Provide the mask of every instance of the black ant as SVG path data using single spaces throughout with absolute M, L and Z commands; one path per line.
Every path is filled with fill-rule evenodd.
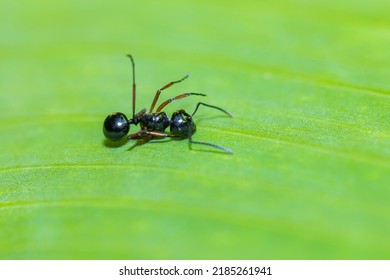
M 205 142 L 193 141 L 192 136 L 196 130 L 196 126 L 192 118 L 197 111 L 200 105 L 210 107 L 221 111 L 230 117 L 233 116 L 223 109 L 212 105 L 206 104 L 202 102 L 198 102 L 193 113 L 190 115 L 181 109 L 173 113 L 170 119 L 162 109 L 172 101 L 193 95 L 206 96 L 205 94 L 197 93 L 185 93 L 174 97 L 167 100 L 160 105 L 154 113 L 153 110 L 162 91 L 177 83 L 181 82 L 190 76 L 188 72 L 182 79 L 168 83 L 156 92 L 155 96 L 150 108 L 149 113 L 147 113 L 145 108 L 135 114 L 136 93 L 135 74 L 135 66 L 134 61 L 131 55 L 126 55 L 130 58 L 132 65 L 133 78 L 132 95 L 132 108 L 133 116 L 129 121 L 125 114 L 118 112 L 114 112 L 105 119 L 103 126 L 103 132 L 106 138 L 115 141 L 120 140 L 129 133 L 131 123 L 135 125 L 140 124 L 141 130 L 133 134 L 128 135 L 126 139 L 138 139 L 149 140 L 153 137 L 169 137 L 181 139 L 188 138 L 190 143 L 206 145 L 216 148 L 228 153 L 233 153 L 230 149 L 210 143 Z M 170 127 L 170 134 L 165 133 L 166 127 Z

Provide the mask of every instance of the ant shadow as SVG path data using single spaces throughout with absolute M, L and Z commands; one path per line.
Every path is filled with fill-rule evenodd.
M 145 144 L 162 144 L 173 141 L 184 141 L 188 141 L 188 147 L 189 150 L 197 152 L 202 152 L 220 154 L 226 154 L 226 152 L 218 150 L 212 149 L 199 149 L 193 148 L 193 144 L 195 144 L 187 140 L 189 139 L 187 138 L 183 138 L 173 137 L 168 139 L 166 138 L 159 138 L 143 139 L 139 139 L 127 150 L 130 151 L 134 149 L 139 146 L 141 146 Z
M 224 151 L 223 151 L 215 149 L 195 149 L 192 147 L 193 143 L 189 142 L 188 143 L 188 149 L 195 152 L 209 153 L 220 154 L 224 154 L 222 155 L 228 154 Z
M 193 143 L 189 142 L 187 138 L 177 138 L 174 137 L 170 138 L 159 138 L 141 139 L 137 139 L 133 145 L 129 148 L 128 147 L 127 151 L 131 151 L 139 146 L 141 146 L 145 144 L 162 144 L 167 143 L 173 141 L 188 141 L 188 149 L 192 151 L 198 152 L 202 152 L 220 154 L 225 154 L 225 152 L 213 149 L 201 149 L 193 148 Z M 107 139 L 105 139 L 103 144 L 107 147 L 110 148 L 119 148 L 129 143 L 129 140 L 125 137 L 126 138 L 119 140 L 121 141 L 111 141 Z
M 129 151 L 134 149 L 135 147 L 140 146 L 141 146 L 147 143 L 150 144 L 163 143 L 172 141 L 174 139 L 162 138 L 147 138 L 145 139 L 137 139 L 133 145 L 128 149 Z M 105 146 L 109 148 L 119 148 L 129 143 L 129 141 L 133 142 L 135 140 L 130 140 L 126 137 L 124 137 L 124 138 L 118 141 L 112 141 L 106 138 L 103 142 L 104 146 Z
M 104 147 L 105 146 L 109 148 L 118 148 L 122 146 L 123 146 L 128 143 L 128 139 L 124 137 L 124 138 L 118 141 L 112 141 L 108 139 L 103 140 Z
M 150 138 L 146 139 L 140 139 L 136 140 L 136 142 L 127 150 L 130 151 L 134 149 L 139 146 L 141 146 L 145 144 L 160 144 L 172 141 L 174 139 L 164 138 Z

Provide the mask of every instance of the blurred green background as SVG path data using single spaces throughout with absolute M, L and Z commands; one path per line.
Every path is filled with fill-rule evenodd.
M 384 1 L 189 1 L 21 1 L 1 3 L 0 20 L 0 148 L 0 259 L 390 259 L 389 187 L 390 183 L 390 54 L 390 1 Z M 193 146 L 191 151 L 186 141 L 155 141 L 132 148 L 134 143 L 115 146 L 105 141 L 101 129 L 104 118 L 114 110 L 131 114 L 131 71 L 127 53 L 135 56 L 137 85 L 137 110 L 149 106 L 157 89 L 191 71 L 191 78 L 163 92 L 161 101 L 184 92 L 199 92 L 207 94 L 206 98 L 190 97 L 173 103 L 165 108 L 168 114 L 182 107 L 190 113 L 197 102 L 202 101 L 223 107 L 235 116 L 232 120 L 213 110 L 203 107 L 195 117 L 198 129 L 193 139 L 218 144 L 232 149 L 236 154 L 227 155 L 206 147 Z

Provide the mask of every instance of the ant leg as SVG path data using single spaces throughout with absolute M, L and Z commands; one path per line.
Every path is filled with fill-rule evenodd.
M 164 133 L 159 132 L 155 132 L 146 130 L 141 130 L 133 134 L 128 135 L 127 138 L 130 139 L 145 139 L 153 137 L 172 137 L 172 135 Z
M 205 96 L 206 96 L 205 94 L 197 93 L 186 93 L 179 95 L 169 99 L 164 102 L 157 108 L 156 113 L 160 112 L 164 107 L 170 103 L 175 100 L 181 99 L 192 95 Z
M 225 110 L 219 107 L 207 104 L 202 102 L 198 102 L 198 103 L 194 111 L 191 116 L 194 116 L 198 109 L 200 105 L 202 105 L 213 108 L 219 110 L 227 115 L 232 118 L 233 116 Z
M 187 73 L 182 79 L 175 81 L 169 83 L 158 90 L 157 91 L 155 95 L 154 99 L 151 105 L 151 107 L 149 111 L 149 113 L 153 113 L 152 112 L 157 102 L 161 92 L 162 91 L 168 88 L 173 85 L 173 84 L 178 83 L 184 80 L 189 77 L 189 73 Z
M 135 115 L 136 95 L 136 91 L 135 74 L 135 64 L 132 55 L 128 54 L 127 56 L 130 58 L 132 66 L 132 110 L 133 120 Z
M 210 146 L 221 150 L 227 153 L 232 154 L 233 154 L 233 151 L 227 148 L 214 144 L 206 142 L 196 141 L 192 140 L 192 133 L 190 130 L 189 137 L 189 144 L 200 144 Z M 191 145 L 190 148 L 191 150 Z

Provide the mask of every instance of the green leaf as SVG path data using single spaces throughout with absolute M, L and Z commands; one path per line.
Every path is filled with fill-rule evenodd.
M 2 4 L 1 29 L 0 98 L 1 137 L 0 178 L 0 259 L 390 259 L 389 187 L 390 183 L 390 55 L 390 2 L 384 1 L 241 1 L 236 3 L 223 1 L 171 1 L 147 3 L 143 1 L 94 2 L 88 1 L 15 1 Z M 169 115 L 182 108 L 191 113 L 198 101 L 222 107 L 234 115 L 232 120 L 214 109 L 202 107 L 194 117 L 198 129 L 193 140 L 210 142 L 233 150 L 235 155 L 228 155 L 210 147 L 194 144 L 190 150 L 187 140 L 156 140 L 135 147 L 133 141 L 115 145 L 104 140 L 101 123 L 110 112 L 119 111 L 131 115 L 131 68 L 126 53 L 130 53 L 135 57 L 137 85 L 137 110 L 149 107 L 157 89 L 191 71 L 190 78 L 162 92 L 160 102 L 184 92 L 204 92 L 208 97 L 190 97 L 170 103 L 165 109 Z

